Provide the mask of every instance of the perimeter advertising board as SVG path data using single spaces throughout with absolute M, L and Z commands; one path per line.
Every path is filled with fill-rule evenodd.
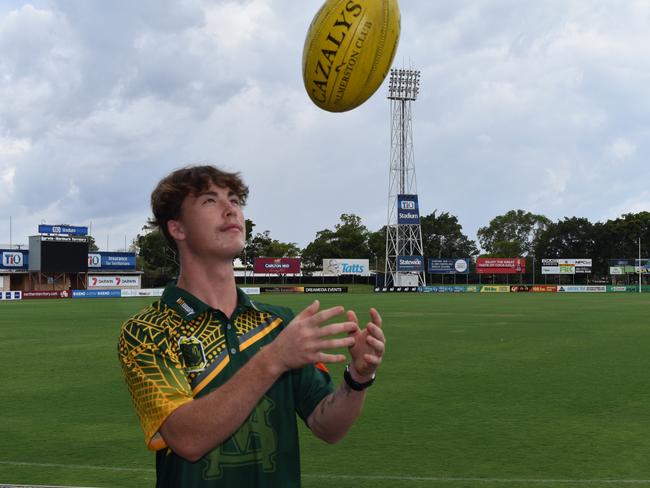
M 526 272 L 526 263 L 524 258 L 477 258 L 477 273 L 482 274 L 517 274 Z
M 0 291 L 0 301 L 12 301 L 21 300 L 22 298 L 22 292 L 20 291 Z
M 469 258 L 442 258 L 436 259 L 431 257 L 428 261 L 428 272 L 432 274 L 469 274 Z
M 323 274 L 335 276 L 346 275 L 370 276 L 369 263 L 369 259 L 352 259 L 338 258 L 336 259 L 323 259 Z
M 406 194 L 400 194 L 398 197 L 398 224 L 412 224 L 416 225 L 420 223 L 418 199 L 418 195 Z
M 298 258 L 254 258 L 254 272 L 264 274 L 299 274 L 301 267 L 301 260 Z
M 133 276 L 123 275 L 88 275 L 87 288 L 111 288 L 134 287 L 140 287 L 141 285 L 140 275 Z
M 424 271 L 424 257 L 415 255 L 417 256 L 397 256 L 397 272 L 420 272 Z

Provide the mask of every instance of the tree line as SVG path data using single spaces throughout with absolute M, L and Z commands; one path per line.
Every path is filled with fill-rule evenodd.
M 477 257 L 523 257 L 535 262 L 538 270 L 543 258 L 589 258 L 593 259 L 592 276 L 605 277 L 609 272 L 609 259 L 637 257 L 640 237 L 643 257 L 647 258 L 650 239 L 650 212 L 627 213 L 618 218 L 594 223 L 583 217 L 567 217 L 554 221 L 541 215 L 519 209 L 497 216 L 477 231 L 477 241 L 469 238 L 463 231 L 457 217 L 445 211 L 435 211 L 420 218 L 424 254 L 426 258 Z M 320 270 L 324 258 L 370 259 L 371 269 L 384 270 L 386 246 L 386 226 L 371 232 L 357 215 L 344 213 L 333 227 L 318 231 L 313 240 L 302 249 L 295 242 L 283 242 L 273 238 L 270 231 L 255 232 L 256 223 L 246 219 L 246 246 L 240 258 L 244 265 L 250 267 L 255 257 L 301 257 L 303 272 L 308 273 Z M 162 286 L 178 274 L 178 263 L 173 252 L 166 244 L 161 233 L 148 225 L 133 241 L 138 257 L 138 269 L 145 271 L 144 281 L 151 286 Z

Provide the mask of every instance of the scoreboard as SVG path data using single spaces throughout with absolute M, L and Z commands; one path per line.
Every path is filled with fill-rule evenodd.
M 39 271 L 45 273 L 85 273 L 88 269 L 88 240 L 84 237 L 42 236 L 32 236 L 30 239 L 30 256 L 29 267 L 30 271 Z

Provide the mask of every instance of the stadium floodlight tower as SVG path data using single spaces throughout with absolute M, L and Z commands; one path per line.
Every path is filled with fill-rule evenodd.
M 388 98 L 391 102 L 391 154 L 388 205 L 388 217 L 386 237 L 385 284 L 399 287 L 422 286 L 426 284 L 422 241 L 414 159 L 412 127 L 412 103 L 417 99 L 420 83 L 420 70 L 392 69 L 390 74 Z

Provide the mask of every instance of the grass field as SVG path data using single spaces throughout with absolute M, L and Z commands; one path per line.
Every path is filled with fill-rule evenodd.
M 370 389 L 364 414 L 344 441 L 334 447 L 318 442 L 302 429 L 303 487 L 312 488 L 325 486 L 373 488 L 559 486 L 650 486 L 650 321 L 650 294 L 616 294 L 391 295 L 353 294 L 345 296 L 321 296 L 324 305 L 342 304 L 359 312 L 376 305 L 384 317 L 389 348 L 375 385 Z M 0 483 L 137 488 L 154 486 L 154 456 L 147 451 L 117 362 L 116 343 L 120 322 L 150 301 L 141 299 L 0 302 L 0 358 L 2 385 L 0 396 Z M 315 297 L 303 295 L 265 295 L 265 301 L 301 308 Z M 338 365 L 331 368 L 338 384 L 343 369 Z

